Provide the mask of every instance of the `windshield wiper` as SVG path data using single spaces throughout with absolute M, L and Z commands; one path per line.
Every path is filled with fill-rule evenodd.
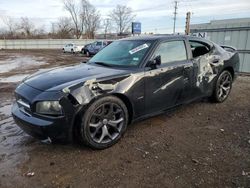
M 108 64 L 101 62 L 93 62 L 96 64 L 108 67 L 112 67 L 110 66 L 112 65 Z

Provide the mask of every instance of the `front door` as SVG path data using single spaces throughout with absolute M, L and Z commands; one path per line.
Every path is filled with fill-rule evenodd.
M 153 54 L 151 59 L 159 55 L 161 56 L 161 65 L 154 69 L 150 69 L 146 68 L 145 73 L 145 85 L 146 109 L 146 113 L 151 113 L 164 110 L 168 108 L 172 107 L 178 104 L 182 101 L 183 92 L 186 85 L 190 84 L 188 79 L 189 75 L 185 73 L 187 66 L 189 63 L 187 56 L 185 41 L 181 40 L 175 40 L 173 41 L 167 41 L 160 43 Z

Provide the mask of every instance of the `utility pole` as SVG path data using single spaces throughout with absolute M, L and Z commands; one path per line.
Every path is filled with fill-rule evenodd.
M 186 17 L 186 21 L 185 30 L 185 34 L 188 35 L 189 35 L 190 31 L 190 22 L 191 12 L 187 12 Z
M 174 7 L 174 21 L 173 34 L 175 34 L 176 20 L 177 13 L 178 5 L 178 1 L 174 1 L 175 6 Z

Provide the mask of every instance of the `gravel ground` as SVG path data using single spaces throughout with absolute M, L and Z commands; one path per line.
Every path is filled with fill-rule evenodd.
M 33 73 L 41 69 L 45 69 L 72 64 L 76 64 L 86 59 L 80 55 L 64 54 L 58 51 L 39 50 L 25 51 L 11 50 L 13 51 L 0 51 L 0 68 L 6 61 L 17 62 L 23 67 L 13 66 L 6 71 L 0 71 L 0 187 L 77 187 L 210 187 L 250 187 L 250 77 L 244 76 L 239 77 L 234 84 L 229 98 L 223 104 L 214 104 L 204 100 L 180 107 L 169 113 L 160 115 L 131 125 L 119 143 L 108 149 L 100 151 L 95 151 L 76 144 L 66 145 L 55 144 L 47 145 L 27 135 L 15 125 L 9 111 L 13 100 L 13 92 L 20 77 L 12 79 L 13 76 Z M 24 59 L 39 62 L 34 66 L 25 67 Z

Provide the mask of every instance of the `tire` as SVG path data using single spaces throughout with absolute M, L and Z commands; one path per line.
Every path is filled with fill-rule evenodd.
M 232 75 L 229 71 L 225 70 L 223 71 L 222 71 L 217 80 L 215 84 L 214 93 L 213 91 L 212 99 L 214 102 L 221 103 L 225 101 L 228 97 L 230 93 L 232 88 L 232 84 L 233 80 Z
M 71 49 L 71 53 L 75 53 L 73 49 Z
M 65 53 L 65 49 L 63 47 L 63 53 Z
M 118 98 L 113 96 L 108 96 L 100 99 L 91 104 L 85 112 L 82 118 L 80 126 L 80 138 L 84 144 L 94 149 L 104 149 L 109 147 L 117 143 L 126 130 L 128 122 L 128 111 L 125 104 Z

